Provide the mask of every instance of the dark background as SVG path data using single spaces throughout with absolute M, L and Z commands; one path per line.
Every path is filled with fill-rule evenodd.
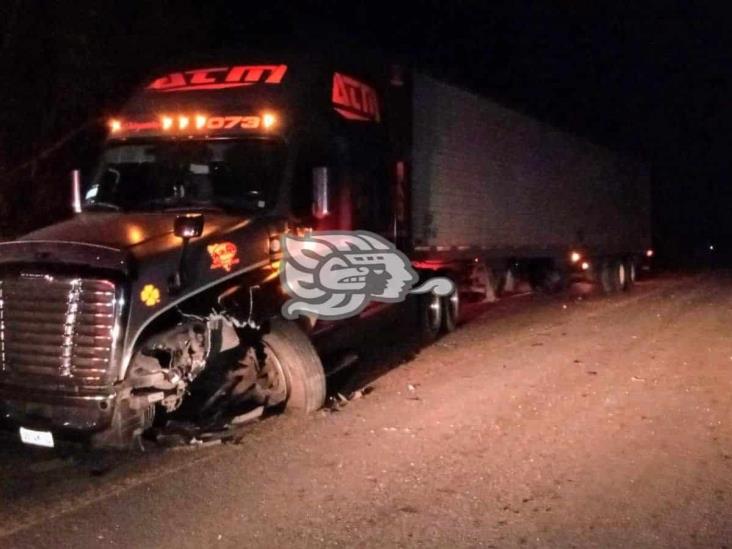
M 384 3 L 373 1 L 306 2 L 271 0 L 260 2 L 176 2 L 165 0 L 138 2 L 3 0 L 0 11 L 0 236 L 17 234 L 68 214 L 68 169 L 90 166 L 104 132 L 103 122 L 137 83 L 147 79 L 154 68 L 201 51 L 286 44 L 296 48 L 375 48 L 410 60 L 417 67 L 495 98 L 505 104 L 601 144 L 645 158 L 652 165 L 654 204 L 654 241 L 660 256 L 674 262 L 696 262 L 732 256 L 732 215 L 732 169 L 728 145 L 732 137 L 732 39 L 724 5 L 657 3 L 581 7 L 577 1 L 527 5 L 474 1 Z

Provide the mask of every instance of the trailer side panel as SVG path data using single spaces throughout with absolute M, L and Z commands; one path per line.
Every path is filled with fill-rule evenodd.
M 582 244 L 601 253 L 640 251 L 650 244 L 649 179 L 643 164 L 619 158 L 607 151 L 468 92 L 418 74 L 414 76 L 412 155 L 414 245 L 418 247 L 463 248 L 469 247 L 495 251 L 512 250 L 535 254 Z

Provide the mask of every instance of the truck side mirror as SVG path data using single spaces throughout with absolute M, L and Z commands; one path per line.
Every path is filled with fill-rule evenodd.
M 79 169 L 75 169 L 71 171 L 72 194 L 72 209 L 73 213 L 77 214 L 82 212 L 81 187 L 81 173 Z
M 203 215 L 178 215 L 174 222 L 174 235 L 186 241 L 192 238 L 196 238 L 202 236 L 204 225 L 204 219 Z
M 168 281 L 170 295 L 177 295 L 188 282 L 188 278 L 186 270 L 188 243 L 191 238 L 197 238 L 202 235 L 204 226 L 204 215 L 180 215 L 175 218 L 174 225 L 174 234 L 183 240 L 178 265 L 176 271 L 170 276 Z
M 331 214 L 330 207 L 330 199 L 329 195 L 330 191 L 330 172 L 328 167 L 314 167 L 312 174 L 313 204 L 312 209 L 313 216 L 317 219 L 323 219 Z

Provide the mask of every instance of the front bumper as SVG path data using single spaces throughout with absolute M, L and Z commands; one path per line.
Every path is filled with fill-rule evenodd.
M 0 385 L 0 416 L 7 424 L 51 431 L 61 434 L 77 435 L 89 435 L 103 431 L 111 426 L 116 403 L 116 395 L 112 393 L 85 396 L 54 394 Z

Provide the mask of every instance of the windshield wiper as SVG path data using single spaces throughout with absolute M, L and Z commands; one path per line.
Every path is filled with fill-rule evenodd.
M 241 199 L 236 199 L 220 197 L 214 197 L 213 200 L 199 201 L 182 199 L 171 197 L 167 198 L 158 198 L 145 201 L 133 207 L 133 210 L 172 212 L 197 211 L 213 211 L 218 212 L 235 209 L 257 210 L 262 208 L 256 204 L 251 204 L 255 200 L 245 198 L 247 204 Z
M 97 208 L 100 209 L 116 211 L 120 211 L 121 207 L 115 204 L 106 202 L 89 202 L 84 204 L 82 209 L 85 211 L 92 211 Z
M 224 209 L 216 205 L 204 204 L 199 204 L 191 203 L 184 205 L 179 205 L 168 207 L 162 208 L 161 212 L 162 211 L 169 212 L 181 212 L 194 210 L 199 211 L 212 211 L 219 212 Z

